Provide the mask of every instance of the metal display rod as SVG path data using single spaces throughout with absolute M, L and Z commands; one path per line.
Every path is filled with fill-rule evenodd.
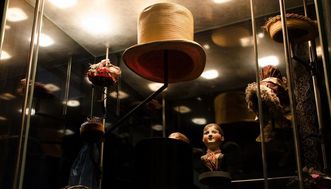
M 163 68 L 164 66 L 164 85 L 162 86 L 156 91 L 149 96 L 125 115 L 112 125 L 111 126 L 106 132 L 107 133 L 105 134 L 110 133 L 120 126 L 121 123 L 125 120 L 138 109 L 142 106 L 144 105 L 158 95 L 165 89 L 168 87 L 168 51 L 166 50 L 164 50 L 164 54 L 163 59 L 164 63 Z
M 262 140 L 261 141 L 261 152 L 262 160 L 264 183 L 264 188 L 267 189 L 269 188 L 267 170 L 266 151 L 265 147 L 264 134 L 263 127 L 264 129 L 263 116 L 262 100 L 261 98 L 260 87 L 259 83 L 260 83 L 259 73 L 258 54 L 257 45 L 256 28 L 255 19 L 254 4 L 253 0 L 250 0 L 250 4 L 252 25 L 252 29 L 254 46 L 254 55 L 255 60 L 256 72 L 255 76 L 257 84 L 257 92 L 258 102 L 259 116 L 258 114 L 259 120 L 259 127 L 261 135 Z
M 44 0 L 37 0 L 35 5 L 34 14 L 34 18 L 33 22 L 31 38 L 29 56 L 28 69 L 26 72 L 26 86 L 21 118 L 21 130 L 19 142 L 18 152 L 16 165 L 14 179 L 14 183 L 13 188 L 16 189 L 16 188 L 21 189 L 23 188 L 23 184 L 25 169 L 26 158 L 28 138 L 29 137 L 30 123 L 31 111 L 33 98 L 35 79 L 37 65 L 39 45 L 39 40 L 41 32 L 42 25 L 42 21 L 44 9 Z M 26 116 L 26 110 L 28 111 Z
M 322 112 L 321 101 L 320 92 L 317 81 L 317 60 L 316 62 L 317 57 L 316 52 L 316 45 L 314 40 L 310 40 L 308 43 L 309 47 L 308 48 L 310 65 L 309 67 L 313 83 L 314 94 L 315 100 L 316 110 L 318 123 L 319 133 L 319 138 L 321 145 L 321 152 L 323 164 L 323 170 L 327 170 L 328 167 L 327 162 L 326 149 L 324 139 L 324 132 L 323 134 L 324 126 Z M 306 0 L 303 0 L 304 11 L 304 15 L 308 18 L 307 9 L 307 4 Z
M 290 46 L 288 34 L 288 31 L 286 23 L 286 13 L 284 0 L 279 0 L 280 11 L 281 15 L 282 29 L 284 50 L 286 67 L 286 72 L 288 81 L 288 87 L 290 106 L 292 117 L 291 123 L 292 123 L 293 132 L 294 138 L 295 152 L 297 168 L 299 189 L 304 189 L 303 182 L 302 167 L 301 163 L 300 152 L 299 139 L 299 135 L 297 126 L 296 121 L 296 116 L 294 108 L 295 108 L 294 94 L 293 87 L 293 81 L 292 77 L 293 73 L 292 63 L 290 53 Z

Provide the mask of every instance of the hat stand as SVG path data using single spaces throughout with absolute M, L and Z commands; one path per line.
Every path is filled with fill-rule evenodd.
M 164 78 L 164 82 L 162 86 L 157 90 L 145 99 L 131 110 L 121 118 L 109 127 L 109 129 L 106 128 L 105 136 L 106 134 L 106 136 L 112 132 L 119 127 L 121 123 L 125 120 L 137 110 L 142 106 L 149 102 L 151 100 L 158 95 L 164 90 L 168 87 L 168 50 L 164 50 L 163 56 L 163 60 Z

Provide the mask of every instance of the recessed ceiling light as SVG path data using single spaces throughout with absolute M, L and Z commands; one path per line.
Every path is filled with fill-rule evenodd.
M 201 75 L 201 77 L 205 78 L 206 79 L 214 79 L 218 77 L 219 75 L 218 71 L 216 70 L 206 70 L 208 71 L 204 71 Z
M 7 20 L 13 22 L 17 22 L 25 20 L 28 18 L 26 14 L 22 9 L 13 7 L 14 8 L 8 8 L 7 13 Z
M 67 106 L 72 107 L 76 107 L 80 106 L 80 102 L 77 100 L 68 100 L 67 102 Z M 63 104 L 65 104 L 65 101 L 63 101 Z
M 74 6 L 77 2 L 77 0 L 47 0 L 55 6 L 59 8 L 64 9 Z
M 193 117 L 192 122 L 199 125 L 203 125 L 207 123 L 207 120 L 204 118 L 194 118 Z
M 66 135 L 73 135 L 74 133 L 75 132 L 69 129 L 61 129 L 57 131 L 59 132 L 57 133 L 60 133 Z
M 119 91 L 118 96 L 119 99 L 124 99 L 128 97 L 128 94 L 122 91 Z M 117 94 L 116 91 L 114 91 L 110 93 L 110 96 L 113 98 L 117 98 Z
M 277 56 L 265 56 L 267 57 L 263 57 L 258 60 L 259 66 L 260 67 L 264 67 L 268 65 L 275 66 L 279 65 L 279 60 Z
M 162 131 L 163 130 L 163 126 L 160 124 L 156 124 L 152 126 L 152 129 L 156 131 Z
M 2 50 L 0 55 L 0 59 L 3 60 L 10 59 L 11 57 L 11 55 L 5 51 L 3 50 Z
M 9 93 L 3 93 L 1 94 L 0 95 L 0 99 L 8 101 L 16 98 L 15 97 L 13 94 Z
M 50 83 L 46 84 L 43 86 L 51 92 L 55 92 L 60 90 L 60 89 L 57 85 Z
M 183 114 L 186 113 L 190 112 L 191 110 L 189 107 L 182 105 L 178 106 L 175 106 L 174 109 L 176 111 Z
M 0 121 L 6 121 L 8 119 L 6 117 L 0 116 Z

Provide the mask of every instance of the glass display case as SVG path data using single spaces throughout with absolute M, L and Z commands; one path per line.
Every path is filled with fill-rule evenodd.
M 143 1 L 5 0 L 1 2 L 0 67 L 0 189 L 44 188 L 55 189 L 83 186 L 93 189 L 100 188 L 239 188 L 329 188 L 331 184 L 330 169 L 330 121 L 331 115 L 330 83 L 331 3 L 327 0 L 304 1 L 299 0 L 283 1 L 246 0 L 209 1 L 165 1 L 151 0 Z M 220 149 L 223 159 L 217 164 L 220 168 L 206 169 L 201 159 L 210 149 L 203 143 L 204 127 L 211 122 L 221 126 L 220 134 L 225 138 L 221 142 Z M 163 4 L 167 8 L 174 6 L 174 10 L 164 13 L 164 19 L 157 23 Z M 106 74 L 108 80 L 91 80 L 91 69 L 94 74 Z M 148 29 L 142 28 L 149 18 L 152 22 Z M 176 36 L 177 29 L 184 34 Z M 214 176 L 221 171 L 223 176 Z M 158 35 L 161 39 L 151 39 Z

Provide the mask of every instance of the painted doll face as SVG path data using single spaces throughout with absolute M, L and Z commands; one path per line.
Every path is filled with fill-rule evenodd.
M 214 143 L 220 144 L 222 140 L 223 136 L 221 134 L 219 130 L 216 125 L 210 125 L 212 126 L 207 126 L 204 128 L 203 135 L 203 141 L 205 144 Z

